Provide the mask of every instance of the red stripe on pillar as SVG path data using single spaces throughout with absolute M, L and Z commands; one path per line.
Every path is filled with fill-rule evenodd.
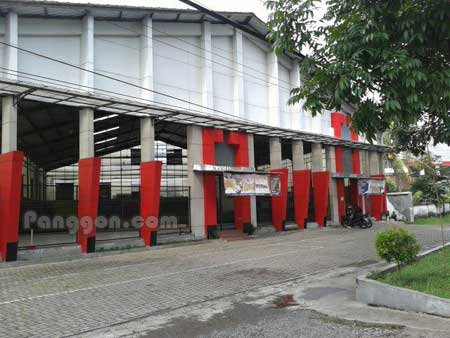
M 352 161 L 353 173 L 356 174 L 361 174 L 360 158 L 360 154 L 359 150 L 352 150 Z
M 14 261 L 17 259 L 18 237 L 19 220 L 22 185 L 22 173 L 24 154 L 18 151 L 0 154 L 0 254 L 2 261 Z
M 298 171 L 293 171 L 293 178 L 294 200 L 294 204 L 295 218 L 297 226 L 301 229 L 305 228 L 308 216 L 309 201 L 310 193 L 311 175 L 311 171 L 307 170 L 300 170 Z
M 208 227 L 217 225 L 216 184 L 216 179 L 214 174 L 204 173 L 203 176 L 204 204 L 205 237 L 208 233 Z M 202 146 L 203 164 L 208 164 L 212 165 L 215 164 L 215 143 L 223 143 L 223 131 L 210 128 L 202 128 Z
M 279 196 L 272 196 L 272 221 L 274 228 L 278 231 L 283 231 L 284 226 L 286 219 L 287 204 L 288 186 L 288 169 L 276 169 L 269 171 L 273 174 L 280 175 L 281 192 Z
M 158 222 L 160 206 L 160 191 L 161 183 L 162 161 L 150 161 L 141 163 L 140 168 L 140 182 L 141 186 L 140 191 L 140 205 L 142 221 L 140 232 L 140 236 L 143 240 L 146 246 L 150 246 L 157 243 L 152 243 L 152 233 L 155 237 L 158 229 Z
M 312 175 L 313 183 L 314 191 L 313 189 L 314 201 L 315 215 L 316 221 L 321 227 L 326 226 L 326 219 L 328 212 L 328 207 L 329 185 L 330 175 L 328 171 L 324 171 L 322 172 L 313 172 Z
M 378 221 L 380 221 L 387 210 L 386 191 L 386 187 L 385 187 L 383 195 L 370 195 L 371 211 L 372 216 Z M 386 177 L 385 176 L 381 174 L 382 175 L 371 175 L 372 178 L 384 179 Z
M 226 139 L 227 144 L 234 146 L 235 152 L 234 165 L 240 167 L 248 167 L 249 165 L 248 138 L 248 134 L 240 132 L 228 132 Z M 246 196 L 240 197 L 234 197 L 233 203 L 234 205 L 234 211 L 235 225 L 237 230 L 242 230 L 245 223 L 251 223 L 251 208 L 250 197 Z
M 82 159 L 78 162 L 79 180 L 78 203 L 78 216 L 79 220 L 78 239 L 83 253 L 95 252 L 96 221 L 98 212 L 99 192 L 101 158 L 89 158 L 87 159 Z

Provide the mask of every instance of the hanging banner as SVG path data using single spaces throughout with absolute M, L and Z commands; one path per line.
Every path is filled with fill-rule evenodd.
M 370 179 L 368 180 L 360 180 L 358 181 L 358 185 L 359 195 L 383 195 L 385 192 L 385 180 L 378 180 Z
M 224 175 L 224 186 L 226 195 L 245 195 L 249 196 L 264 195 L 280 195 L 280 177 L 275 175 L 261 174 L 241 174 L 225 172 Z

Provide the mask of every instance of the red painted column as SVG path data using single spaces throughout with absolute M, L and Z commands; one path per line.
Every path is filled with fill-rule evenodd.
M 78 202 L 78 217 L 79 221 L 78 238 L 82 253 L 88 253 L 95 252 L 96 230 L 96 222 L 98 210 L 99 194 L 99 186 L 101 159 L 99 158 L 89 158 L 85 159 L 81 159 L 78 163 L 79 179 Z
M 142 221 L 140 232 L 140 236 L 143 240 L 146 246 L 153 246 L 157 244 L 157 238 L 158 222 L 160 206 L 160 191 L 161 183 L 162 161 L 150 161 L 141 163 L 140 168 L 140 179 L 141 183 L 140 198 L 140 205 Z
M 5 153 L 0 155 L 0 254 L 2 261 L 17 261 L 18 239 L 19 217 L 20 209 L 22 186 L 22 173 L 24 154 L 18 150 L 13 152 Z
M 204 211 L 205 233 L 209 238 L 209 228 L 213 228 L 217 226 L 216 178 L 214 173 L 204 173 L 203 178 L 204 202 Z M 215 143 L 223 143 L 223 131 L 209 128 L 202 128 L 202 146 L 203 164 L 215 164 Z
M 309 201 L 310 195 L 311 175 L 311 171 L 307 170 L 300 170 L 296 171 L 293 171 L 293 179 L 294 199 L 294 203 L 295 219 L 297 226 L 301 229 L 305 229 L 307 221 L 308 215 Z
M 371 215 L 379 222 L 382 218 L 383 214 L 385 214 L 387 210 L 386 193 L 386 188 L 383 190 L 385 191 L 383 195 L 370 195 L 371 211 Z M 379 175 L 371 175 L 372 178 L 384 179 L 386 177 L 385 176 L 381 174 Z
M 314 199 L 315 217 L 317 223 L 322 227 L 326 226 L 326 221 L 328 210 L 328 206 L 329 186 L 330 174 L 326 171 L 321 172 L 313 172 L 312 175 L 314 189 L 313 192 Z
M 275 169 L 271 170 L 271 174 L 275 174 L 280 176 L 281 192 L 279 196 L 272 196 L 271 200 L 272 204 L 272 222 L 274 227 L 276 231 L 283 231 L 284 229 L 286 218 L 287 209 L 288 181 L 288 169 Z
M 231 145 L 235 147 L 235 154 L 234 165 L 238 167 L 249 167 L 248 139 L 248 134 L 240 132 L 228 132 L 226 139 L 227 144 Z M 237 229 L 242 231 L 245 223 L 251 223 L 251 205 L 249 196 L 241 196 L 237 197 L 234 197 L 233 204 L 234 202 L 234 211 L 235 225 Z

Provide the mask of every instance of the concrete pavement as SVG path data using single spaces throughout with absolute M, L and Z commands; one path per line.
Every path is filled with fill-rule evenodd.
M 0 337 L 52 337 L 59 336 L 102 337 L 165 337 L 231 337 L 235 336 L 276 337 L 284 336 L 325 337 L 332 332 L 335 337 L 437 337 L 450 328 L 450 322 L 446 319 L 367 307 L 354 301 L 354 276 L 378 264 L 373 245 L 375 232 L 387 226 L 381 224 L 370 230 L 324 229 L 290 232 L 253 240 L 234 242 L 210 241 L 196 245 L 162 248 L 31 265 L 0 268 Z M 441 243 L 439 228 L 408 226 L 417 236 L 425 249 Z

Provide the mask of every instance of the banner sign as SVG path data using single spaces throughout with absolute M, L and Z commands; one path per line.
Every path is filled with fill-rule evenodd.
M 241 174 L 226 172 L 224 174 L 224 186 L 226 195 L 244 195 L 248 196 L 265 195 L 280 195 L 280 177 L 275 175 L 263 174 Z
M 385 192 L 385 180 L 380 180 L 370 179 L 368 180 L 360 180 L 358 181 L 358 185 L 359 195 L 383 195 Z

